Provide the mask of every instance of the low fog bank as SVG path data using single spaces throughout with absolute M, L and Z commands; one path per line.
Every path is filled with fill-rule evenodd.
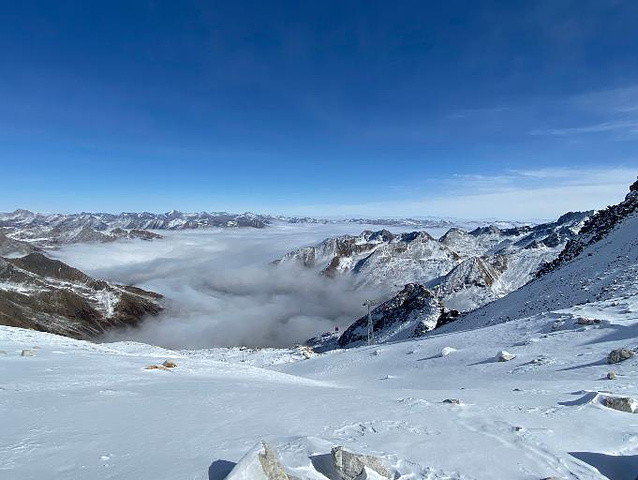
M 51 252 L 53 256 L 96 277 L 123 284 L 131 284 L 163 294 L 166 298 L 166 311 L 156 318 L 148 318 L 140 328 L 113 332 L 105 340 L 133 340 L 174 348 L 206 348 L 214 346 L 290 346 L 323 332 L 346 326 L 364 313 L 361 303 L 367 298 L 377 298 L 390 292 L 354 290 L 349 279 L 329 279 L 295 265 L 271 265 L 271 261 L 296 248 L 316 243 L 327 237 L 346 233 L 357 234 L 367 227 L 360 225 L 287 225 L 258 230 L 251 229 L 162 232 L 166 237 L 152 242 L 139 241 L 120 241 L 107 244 L 73 245 Z

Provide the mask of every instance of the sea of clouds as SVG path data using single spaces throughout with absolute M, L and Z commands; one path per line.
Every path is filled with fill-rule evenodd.
M 165 238 L 153 241 L 121 241 L 105 244 L 83 244 L 66 246 L 51 253 L 57 258 L 95 277 L 123 284 L 135 285 L 164 295 L 166 309 L 160 316 L 146 319 L 139 328 L 112 332 L 105 340 L 132 340 L 175 348 L 206 348 L 216 346 L 289 346 L 338 327 L 342 329 L 365 313 L 361 303 L 366 299 L 387 296 L 389 292 L 355 289 L 349 278 L 326 278 L 315 271 L 289 263 L 274 266 L 271 262 L 296 248 L 317 243 L 325 238 L 346 233 L 357 234 L 367 227 L 360 225 L 300 225 L 277 225 L 264 229 L 221 229 L 160 232 Z

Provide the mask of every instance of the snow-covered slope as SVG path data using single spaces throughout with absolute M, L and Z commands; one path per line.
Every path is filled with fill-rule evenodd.
M 102 345 L 11 327 L 0 327 L 0 416 L 3 420 L 0 441 L 0 477 L 11 479 L 168 479 L 221 480 L 263 439 L 276 453 L 288 475 L 301 479 L 334 480 L 338 477 L 323 475 L 326 457 L 334 446 L 378 457 L 398 480 L 482 479 L 537 480 L 551 476 L 571 480 L 633 480 L 638 472 L 638 433 L 633 415 L 604 407 L 610 397 L 638 397 L 638 355 L 611 367 L 605 360 L 609 350 L 635 344 L 638 325 L 638 301 L 636 296 L 597 302 L 469 331 L 435 335 L 398 343 L 336 351 L 297 362 L 294 352 L 262 352 L 269 358 L 290 359 L 250 364 L 259 352 L 219 349 L 188 354 L 128 342 Z M 504 348 L 516 356 L 509 362 L 498 362 L 494 356 Z M 176 363 L 176 368 L 145 370 L 148 365 L 160 365 L 165 359 Z M 595 325 L 578 325 L 579 316 L 601 321 Z M 610 370 L 616 374 L 615 380 L 605 379 Z M 26 348 L 34 356 L 20 356 Z

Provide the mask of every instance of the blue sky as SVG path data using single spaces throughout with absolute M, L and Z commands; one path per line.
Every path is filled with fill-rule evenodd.
M 40 211 L 109 211 L 226 210 L 318 215 L 425 216 L 548 218 L 567 210 L 599 207 L 620 200 L 638 172 L 638 2 L 630 1 L 547 0 L 543 1 L 282 1 L 268 2 L 130 1 L 126 2 L 26 1 L 6 3 L 0 18 L 0 159 L 0 211 L 24 208 Z

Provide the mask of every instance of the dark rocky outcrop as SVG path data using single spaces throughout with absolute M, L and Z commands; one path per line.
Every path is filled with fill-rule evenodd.
M 610 206 L 593 214 L 584 224 L 577 237 L 569 240 L 565 247 L 556 259 L 543 266 L 538 272 L 536 276 L 540 277 L 548 273 L 557 269 L 566 263 L 577 257 L 586 247 L 599 241 L 606 237 L 611 231 L 627 217 L 635 213 L 638 209 L 638 180 L 630 186 L 630 191 L 626 196 L 624 201 L 616 205 Z
M 420 336 L 433 329 L 442 321 L 446 319 L 441 301 L 432 291 L 419 284 L 407 284 L 402 291 L 389 300 L 382 303 L 372 310 L 371 315 L 374 328 L 375 341 L 382 342 Z M 348 327 L 339 338 L 338 343 L 340 347 L 349 347 L 363 344 L 367 340 L 368 316 L 364 315 Z
M 148 315 L 157 315 L 161 310 L 161 295 L 134 287 L 113 285 L 105 281 L 93 279 L 79 270 L 39 253 L 33 253 L 21 258 L 13 259 L 0 258 L 0 324 L 31 329 L 83 339 L 93 338 L 115 327 L 125 327 L 136 326 Z

